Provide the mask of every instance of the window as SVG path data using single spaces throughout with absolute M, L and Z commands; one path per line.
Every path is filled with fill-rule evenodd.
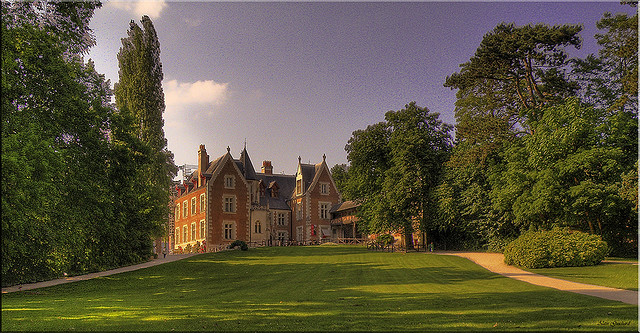
M 196 227 L 196 223 L 194 222 L 192 223 L 191 224 L 191 239 L 192 241 L 198 238 L 196 234 L 197 230 Z
M 188 242 L 189 241 L 188 238 L 188 229 L 186 225 L 184 226 L 183 227 L 183 235 L 182 240 L 183 244 L 184 242 Z
M 277 225 L 280 226 L 285 226 L 286 224 L 286 218 L 284 213 L 278 213 L 277 216 Z
M 205 238 L 205 222 L 206 221 L 202 220 L 200 222 L 200 238 Z
M 331 204 L 329 203 L 324 202 L 320 202 L 319 204 L 320 216 L 321 219 L 329 219 L 329 212 Z
M 180 242 L 180 234 L 179 230 L 181 229 L 177 228 L 175 230 L 175 244 L 181 243 Z
M 188 216 L 188 201 L 184 200 L 186 201 L 183 201 L 183 213 L 182 217 L 185 218 Z
M 272 188 L 271 186 L 271 197 L 276 198 L 278 197 L 278 188 L 277 186 L 273 186 Z
M 236 203 L 235 205 L 236 200 L 235 196 L 224 196 L 223 199 L 223 211 L 226 213 L 235 213 L 236 211 Z
M 225 225 L 224 226 L 223 230 L 224 234 L 223 235 L 224 239 L 228 239 L 229 240 L 234 238 L 234 223 L 232 222 L 227 222 L 223 224 Z
M 296 192 L 297 194 L 301 194 L 302 192 L 302 183 L 301 179 L 298 179 L 296 182 Z
M 205 201 L 205 195 L 204 193 L 200 195 L 200 211 L 201 213 L 205 211 L 205 206 L 206 208 Z
M 298 220 L 301 220 L 303 218 L 302 203 L 301 201 L 298 201 L 296 207 L 296 215 Z
M 260 221 L 256 221 L 255 226 L 255 233 L 261 233 L 261 223 Z
M 191 200 L 191 212 L 192 216 L 196 214 L 196 197 L 193 197 Z
M 234 189 L 235 187 L 235 177 L 231 175 L 226 175 L 224 178 L 224 187 L 228 189 Z
M 180 211 L 180 204 L 178 204 L 180 203 L 176 204 L 175 215 L 175 220 L 178 220 L 179 219 Z
M 277 240 L 282 244 L 286 241 L 287 237 L 287 233 L 282 231 L 279 231 L 277 234 Z
M 303 226 L 298 226 L 296 229 L 297 241 L 303 241 Z
M 324 195 L 328 195 L 329 193 L 329 184 L 327 183 L 320 183 L 320 193 Z

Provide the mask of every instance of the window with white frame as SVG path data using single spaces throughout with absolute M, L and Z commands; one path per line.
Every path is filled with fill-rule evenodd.
M 324 195 L 328 195 L 329 193 L 329 183 L 322 183 L 321 181 L 320 186 L 320 193 Z
M 183 233 L 182 242 L 184 243 L 189 241 L 188 238 L 188 228 L 185 224 L 185 226 L 183 226 Z
M 286 215 L 283 213 L 278 213 L 277 216 L 277 225 L 280 226 L 285 226 L 286 224 Z
M 180 228 L 176 228 L 175 231 L 175 240 L 174 238 L 175 244 L 181 243 L 180 242 Z
M 201 213 L 205 211 L 206 203 L 205 199 L 205 195 L 204 193 L 200 195 L 200 211 Z
M 229 240 L 234 239 L 235 227 L 235 223 L 233 222 L 224 222 L 223 225 L 223 238 L 227 240 Z
M 180 204 L 178 204 L 180 203 L 176 204 L 175 215 L 175 220 L 178 220 L 179 219 L 180 211 Z
M 185 218 L 188 216 L 188 202 L 189 201 L 185 200 L 183 202 L 183 213 L 182 217 Z
M 330 214 L 329 213 L 331 205 L 331 203 L 325 202 L 320 202 L 319 205 L 319 210 L 320 218 L 323 219 L 329 219 Z
M 191 212 L 192 216 L 196 214 L 197 213 L 196 208 L 197 207 L 196 204 L 196 198 L 195 195 L 192 199 L 191 197 Z
M 225 175 L 224 180 L 224 187 L 227 189 L 234 189 L 235 187 L 235 177 L 232 175 Z
M 192 241 L 197 239 L 197 235 L 196 234 L 197 231 L 196 226 L 196 222 L 192 222 L 191 225 L 191 239 Z
M 205 220 L 201 220 L 200 223 L 200 238 L 205 238 Z
M 226 213 L 235 213 L 236 211 L 236 197 L 234 196 L 224 196 L 223 199 L 223 211 Z

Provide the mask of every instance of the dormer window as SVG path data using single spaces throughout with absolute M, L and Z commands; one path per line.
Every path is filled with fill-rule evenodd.
M 279 187 L 276 182 L 272 182 L 270 185 L 270 191 L 271 197 L 276 198 L 278 197 Z
M 301 194 L 302 192 L 302 180 L 300 179 L 299 178 L 296 182 L 296 194 Z
M 266 189 L 263 183 L 260 183 L 259 190 L 260 194 L 260 198 L 261 197 L 265 196 L 265 191 Z

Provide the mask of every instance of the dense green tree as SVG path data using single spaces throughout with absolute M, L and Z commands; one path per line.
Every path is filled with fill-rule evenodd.
M 603 48 L 597 57 L 591 56 L 585 60 L 574 60 L 571 79 L 565 72 L 569 65 L 564 48 L 569 46 L 580 47 L 579 26 L 561 26 L 549 27 L 542 25 L 519 27 L 502 24 L 485 36 L 474 57 L 462 66 L 462 71 L 447 78 L 445 86 L 458 89 L 456 108 L 456 148 L 446 167 L 444 181 L 438 189 L 441 229 L 450 237 L 469 246 L 489 245 L 491 249 L 499 249 L 522 230 L 532 227 L 549 228 L 555 225 L 566 225 L 602 235 L 614 245 L 637 244 L 637 230 L 630 221 L 637 216 L 637 80 L 637 18 L 606 15 L 597 25 L 606 32 L 596 37 Z M 570 97 L 577 94 L 596 107 L 589 107 Z
M 622 175 L 626 171 L 624 155 L 621 148 L 607 144 L 611 119 L 606 111 L 583 104 L 574 98 L 545 110 L 543 118 L 534 125 L 536 133 L 516 142 L 505 152 L 506 170 L 497 177 L 491 192 L 495 210 L 512 211 L 515 224 L 524 229 L 531 227 L 549 229 L 554 226 L 567 226 L 594 234 L 602 235 L 618 253 L 630 251 L 628 244 L 633 244 L 637 236 L 637 213 L 633 209 L 634 203 L 620 194 L 619 185 L 623 180 Z
M 586 59 L 573 59 L 573 74 L 581 83 L 582 96 L 585 101 L 599 107 L 613 111 L 623 111 L 637 114 L 638 100 L 638 13 L 630 17 L 626 14 L 613 15 L 606 12 L 597 24 L 598 29 L 604 30 L 604 33 L 594 35 L 601 47 L 597 55 L 589 55 Z
M 391 155 L 391 166 L 386 174 L 383 188 L 395 218 L 393 222 L 396 227 L 404 232 L 405 242 L 409 247 L 413 245 L 413 233 L 417 227 L 424 231 L 434 230 L 436 215 L 436 209 L 435 190 L 440 181 L 444 163 L 448 160 L 452 144 L 450 133 L 452 127 L 439 120 L 437 113 L 432 113 L 426 108 L 420 108 L 413 101 L 400 111 L 390 111 L 384 116 L 391 131 L 389 143 Z
M 343 200 L 350 200 L 347 191 L 346 193 L 346 188 L 348 180 L 348 166 L 345 164 L 336 164 L 331 168 L 330 172 L 339 192 L 341 193 Z
M 541 116 L 539 107 L 574 94 L 578 87 L 575 83 L 568 80 L 564 72 L 567 61 L 567 55 L 564 48 L 568 46 L 580 47 L 581 42 L 578 34 L 582 28 L 577 25 L 548 26 L 542 24 L 517 27 L 513 24 L 498 24 L 493 31 L 485 35 L 474 56 L 467 62 L 461 65 L 461 71 L 446 78 L 445 86 L 457 89 L 456 116 L 458 120 L 466 117 L 473 121 L 476 116 L 490 116 L 500 118 L 512 126 L 518 125 L 521 129 L 527 129 L 527 120 L 538 120 Z
M 409 247 L 413 246 L 412 234 L 419 228 L 424 231 L 433 229 L 435 189 L 439 181 L 443 163 L 447 160 L 451 145 L 450 126 L 443 123 L 438 119 L 438 114 L 430 113 L 428 109 L 418 107 L 413 101 L 400 111 L 390 111 L 385 116 L 385 122 L 371 125 L 365 130 L 355 131 L 346 148 L 350 164 L 346 192 L 361 203 L 359 212 L 367 230 L 372 233 L 391 232 L 402 232 Z
M 101 189 L 107 188 L 103 170 L 108 145 L 106 133 L 109 129 L 109 115 L 112 110 L 108 105 L 109 95 L 108 83 L 96 73 L 91 63 L 84 64 L 78 54 L 89 46 L 87 22 L 97 4 L 51 3 L 42 9 L 42 2 L 2 3 L 2 223 L 3 285 L 55 277 L 63 273 L 83 271 L 92 265 L 91 247 L 86 244 L 93 240 L 91 223 L 100 219 L 108 209 L 105 193 Z M 97 219 L 89 221 L 88 215 Z
M 156 31 L 148 16 L 142 16 L 142 28 L 132 21 L 127 33 L 128 37 L 122 39 L 122 46 L 118 54 L 119 68 L 119 81 L 115 86 L 116 105 L 119 113 L 118 118 L 121 130 L 113 133 L 117 154 L 114 158 L 113 183 L 123 189 L 131 188 L 133 190 L 121 192 L 120 208 L 128 222 L 126 229 L 132 240 L 132 253 L 140 254 L 150 250 L 151 244 L 150 239 L 161 235 L 165 229 L 163 226 L 167 221 L 171 181 L 176 170 L 171 152 L 167 151 L 167 144 L 163 129 L 164 122 L 162 117 L 165 107 L 162 86 L 163 73 L 160 58 L 160 47 Z

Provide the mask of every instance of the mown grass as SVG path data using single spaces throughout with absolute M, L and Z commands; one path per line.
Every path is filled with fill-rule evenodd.
M 636 265 L 617 263 L 602 263 L 595 266 L 547 268 L 539 269 L 528 269 L 528 271 L 539 274 L 571 281 L 623 289 L 634 290 L 638 291 L 638 266 Z
M 2 330 L 51 331 L 57 330 L 164 331 L 204 330 L 209 331 L 343 331 L 347 330 L 372 331 L 537 330 L 551 331 L 566 330 L 609 331 L 613 329 L 636 331 L 638 307 L 617 302 L 540 287 L 493 274 L 463 258 L 421 253 L 410 254 L 369 252 L 361 247 L 335 246 L 267 248 L 199 255 L 184 260 L 132 272 L 36 290 L 2 295 Z

